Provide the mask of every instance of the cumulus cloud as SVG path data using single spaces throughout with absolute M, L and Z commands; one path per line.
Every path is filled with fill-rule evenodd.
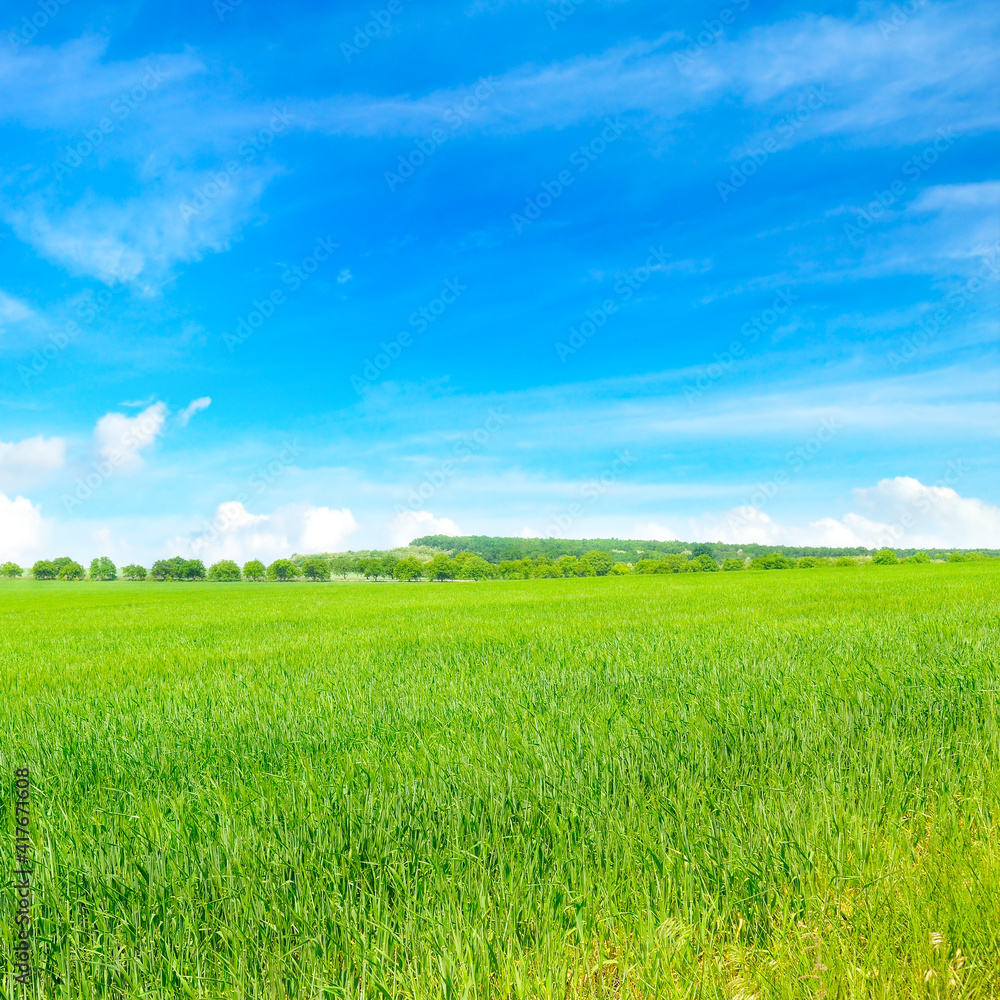
M 209 407 L 212 401 L 210 397 L 206 396 L 191 401 L 178 415 L 179 422 L 182 427 L 187 426 L 190 420 L 196 413 Z
M 798 545 L 838 547 L 955 548 L 1000 548 L 1000 509 L 979 499 L 963 497 L 952 486 L 941 484 L 929 486 L 910 476 L 881 480 L 876 486 L 853 490 L 854 505 L 861 509 L 849 511 L 840 518 L 825 517 L 803 526 L 784 524 L 775 521 L 761 508 L 748 505 L 737 507 L 721 515 L 708 514 L 688 520 L 687 536 L 693 540 L 718 541 L 735 544 Z
M 417 537 L 436 534 L 458 536 L 463 534 L 455 522 L 448 518 L 436 518 L 428 511 L 403 511 L 396 515 L 388 526 L 387 531 L 392 547 L 404 546 Z
M 22 484 L 27 485 L 44 478 L 47 474 L 64 466 L 66 455 L 66 447 L 64 439 L 57 437 L 44 438 L 41 434 L 18 442 L 0 442 L 0 488 L 10 488 Z
M 636 539 L 648 540 L 663 541 L 675 540 L 677 536 L 673 530 L 657 522 L 647 522 L 635 526 L 634 530 Z
M 210 563 L 223 559 L 231 559 L 240 563 L 256 558 L 267 562 L 296 553 L 310 553 L 340 550 L 347 537 L 359 527 L 350 510 L 299 504 L 291 504 L 280 507 L 270 514 L 250 514 L 238 500 L 219 504 L 211 524 L 204 531 L 192 536 L 174 538 L 168 544 L 167 549 Z
M 94 443 L 102 459 L 111 464 L 113 470 L 132 473 L 142 467 L 143 461 L 141 452 L 151 446 L 162 432 L 167 414 L 167 406 L 162 402 L 156 402 L 132 418 L 120 413 L 110 412 L 98 420 L 94 432 Z
M 47 526 L 42 517 L 40 507 L 23 496 L 18 496 L 12 499 L 0 492 L 0 561 L 26 562 L 35 556 L 47 533 Z

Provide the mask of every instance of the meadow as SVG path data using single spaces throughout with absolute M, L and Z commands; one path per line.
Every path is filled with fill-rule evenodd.
M 9 874 L 0 901 L 0 994 L 40 997 L 363 998 L 924 998 L 1000 996 L 1000 737 L 997 723 L 1000 563 L 988 562 L 771 573 L 721 573 L 429 584 L 0 583 L 0 856 L 5 874 L 14 870 L 14 771 L 30 766 L 34 874 L 32 986 L 20 988 L 12 977 L 15 901 Z

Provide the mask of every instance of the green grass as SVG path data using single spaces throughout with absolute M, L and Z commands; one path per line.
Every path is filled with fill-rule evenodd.
M 997 725 L 1000 565 L 983 563 L 816 571 L 428 585 L 0 584 L 0 769 L 9 790 L 0 807 L 0 863 L 13 870 L 13 770 L 29 764 L 34 779 L 36 981 L 26 995 L 50 997 L 767 997 L 995 997 L 1000 995 L 1000 732 Z M 9 883 L 0 900 L 0 995 L 15 996 L 11 970 L 14 899 Z

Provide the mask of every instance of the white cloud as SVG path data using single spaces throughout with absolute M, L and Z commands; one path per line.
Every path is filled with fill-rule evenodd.
M 162 402 L 156 402 L 132 418 L 120 413 L 110 412 L 98 420 L 94 432 L 95 445 L 103 460 L 111 464 L 113 471 L 133 472 L 141 468 L 143 462 L 141 452 L 153 444 L 162 431 L 167 413 L 167 406 Z
M 448 518 L 436 518 L 428 511 L 404 511 L 396 515 L 387 527 L 387 534 L 393 547 L 408 545 L 414 538 L 437 534 L 459 536 L 462 532 L 454 521 Z
M 778 523 L 760 508 L 747 505 L 734 508 L 721 515 L 708 514 L 688 520 L 686 533 L 689 540 L 748 544 L 842 547 L 947 548 L 1000 548 L 1000 508 L 975 498 L 964 498 L 951 486 L 927 486 L 911 476 L 881 480 L 875 487 L 853 490 L 854 502 L 863 512 L 850 511 L 840 518 L 824 517 L 803 526 Z
M 18 442 L 0 442 L 0 488 L 9 488 L 14 484 L 31 484 L 65 465 L 66 447 L 64 439 L 57 437 L 44 438 L 41 434 Z
M 212 401 L 210 397 L 206 396 L 191 401 L 178 415 L 179 422 L 182 427 L 187 426 L 190 420 L 196 413 L 209 407 Z
M 667 541 L 674 540 L 678 537 L 673 530 L 657 522 L 648 522 L 641 524 L 637 524 L 634 529 L 634 537 L 638 539 L 644 540 Z
M 209 564 L 225 558 L 241 563 L 256 558 L 267 562 L 296 553 L 310 553 L 341 550 L 347 537 L 359 527 L 350 510 L 311 506 L 307 504 L 291 504 L 279 507 L 270 515 L 257 515 L 249 513 L 239 501 L 229 501 L 219 505 L 211 524 L 204 532 L 191 536 L 173 538 L 165 547 L 172 552 L 178 552 L 191 558 L 199 558 Z
M 19 323 L 35 318 L 36 314 L 32 308 L 22 300 L 15 298 L 0 289 L 0 333 L 4 332 L 7 325 Z
M 27 498 L 20 496 L 11 499 L 0 492 L 0 561 L 10 560 L 21 563 L 36 557 L 40 545 L 47 535 L 47 526 L 42 517 L 40 507 L 31 503 Z

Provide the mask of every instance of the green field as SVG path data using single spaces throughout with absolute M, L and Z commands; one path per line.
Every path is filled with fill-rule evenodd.
M 0 584 L 0 768 L 5 777 L 0 855 L 6 874 L 14 866 L 14 771 L 31 767 L 35 874 L 33 988 L 12 981 L 15 897 L 7 874 L 0 909 L 0 994 L 53 997 L 726 997 L 1000 997 L 1000 732 L 997 725 L 1000 563 L 989 562 L 827 570 L 445 584 Z

